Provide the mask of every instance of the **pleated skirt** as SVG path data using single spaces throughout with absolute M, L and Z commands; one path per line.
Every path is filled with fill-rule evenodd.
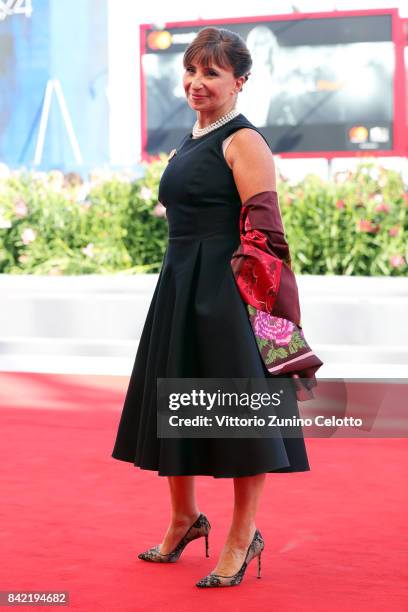
M 129 382 L 115 441 L 112 458 L 129 462 L 143 469 L 158 471 L 159 476 L 194 475 L 208 475 L 218 478 L 242 477 L 271 472 L 297 472 L 310 470 L 304 439 L 301 430 L 299 437 L 242 438 L 157 438 L 157 378 L 259 378 L 271 376 L 262 361 L 248 317 L 245 305 L 236 286 L 230 263 L 232 254 L 237 245 L 236 236 L 216 235 L 200 240 L 183 237 L 170 238 L 144 325 Z M 290 414 L 299 417 L 295 387 L 290 386 Z

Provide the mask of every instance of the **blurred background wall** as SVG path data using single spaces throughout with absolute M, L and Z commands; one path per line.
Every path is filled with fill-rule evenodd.
M 107 19 L 107 4 L 105 0 L 34 0 L 31 19 L 21 15 L 10 16 L 0 22 L 0 160 L 11 166 L 30 165 L 34 156 L 47 83 L 52 79 L 59 80 L 85 165 L 91 166 L 109 162 L 109 111 L 107 95 L 108 70 Z M 77 165 L 57 97 L 54 90 L 51 99 L 50 111 L 42 158 L 41 168 L 57 167 L 71 170 Z
M 31 19 L 19 14 L 0 21 L 0 161 L 12 167 L 32 165 L 38 140 L 40 119 L 47 83 L 52 79 L 59 80 L 83 163 L 79 164 L 74 152 L 56 93 L 52 94 L 50 112 L 40 165 L 41 169 L 59 168 L 64 171 L 78 170 L 84 175 L 92 167 L 104 165 L 131 166 L 139 164 L 141 155 L 139 26 L 143 23 L 163 24 L 170 21 L 253 16 L 354 9 L 398 8 L 401 16 L 408 16 L 408 3 L 404 0 L 300 0 L 293 2 L 286 0 L 254 0 L 250 3 L 240 0 L 226 4 L 211 0 L 202 5 L 181 0 L 171 3 L 160 0 L 144 3 L 133 0 L 32 0 L 33 11 Z M 282 172 L 298 181 L 306 172 L 314 172 L 324 177 L 327 173 L 327 160 L 317 159 L 280 160 Z M 385 165 L 396 167 L 408 175 L 406 160 L 384 159 Z M 353 158 L 336 159 L 335 170 L 354 166 Z

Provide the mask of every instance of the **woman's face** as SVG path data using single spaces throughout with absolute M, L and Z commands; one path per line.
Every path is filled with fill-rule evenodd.
M 237 78 L 234 77 L 232 69 L 224 69 L 214 63 L 207 67 L 201 66 L 193 62 L 185 67 L 183 78 L 183 84 L 185 93 L 189 104 L 193 110 L 210 111 L 217 109 L 233 101 L 245 80 L 244 76 Z

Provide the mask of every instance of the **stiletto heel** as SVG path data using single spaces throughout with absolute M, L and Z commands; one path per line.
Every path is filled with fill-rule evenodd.
M 186 533 L 173 550 L 165 555 L 160 552 L 160 545 L 157 545 L 138 555 L 139 558 L 145 561 L 165 563 L 176 562 L 180 556 L 187 544 L 195 539 L 205 536 L 206 548 L 206 555 L 208 558 L 208 536 L 211 526 L 207 517 L 201 513 L 196 520 L 190 527 Z
M 261 551 L 258 556 L 258 576 L 256 577 L 261 578 Z
M 237 573 L 231 576 L 225 576 L 211 573 L 206 576 L 196 583 L 196 586 L 201 587 L 211 587 L 234 586 L 240 584 L 242 580 L 248 565 L 253 558 L 258 557 L 258 578 L 261 578 L 261 554 L 264 548 L 264 541 L 261 534 L 257 528 L 246 554 L 245 559 L 241 567 Z

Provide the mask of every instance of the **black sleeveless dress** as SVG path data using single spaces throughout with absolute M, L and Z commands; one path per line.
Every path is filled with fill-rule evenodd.
M 310 470 L 303 437 L 283 438 L 157 438 L 156 377 L 238 378 L 271 376 L 260 355 L 244 303 L 236 286 L 230 263 L 232 254 L 240 243 L 239 220 L 241 201 L 230 169 L 223 155 L 222 142 L 230 134 L 243 127 L 259 130 L 241 114 L 228 123 L 197 139 L 193 139 L 191 133 L 185 136 L 167 165 L 160 182 L 159 199 L 166 208 L 169 234 L 166 252 L 142 333 L 125 399 L 112 456 L 116 459 L 130 462 L 143 469 L 156 470 L 160 476 L 181 475 L 210 475 L 214 477 L 241 477 L 267 472 L 297 472 Z M 293 390 L 293 416 L 299 416 L 296 396 Z

